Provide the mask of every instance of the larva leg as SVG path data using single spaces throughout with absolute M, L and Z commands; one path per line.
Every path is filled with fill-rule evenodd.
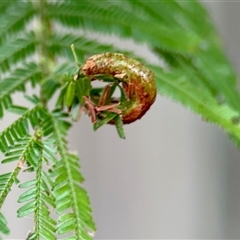
M 96 117 L 95 104 L 91 101 L 89 97 L 84 97 L 85 103 L 87 106 L 89 113 L 89 115 L 91 116 L 91 120 L 93 124 L 96 120 Z
M 122 83 L 124 90 L 125 88 L 125 92 L 127 96 L 126 96 L 128 100 L 133 99 L 134 95 L 135 97 L 136 87 L 131 83 L 127 83 L 123 82 L 123 85 Z
M 107 100 L 109 96 L 110 86 L 106 86 L 103 91 L 102 95 L 100 96 L 99 101 L 97 106 L 91 101 L 90 97 L 84 97 L 85 101 L 89 114 L 91 117 L 91 121 L 94 123 L 96 121 L 97 115 L 99 115 L 104 111 L 112 112 L 120 115 L 122 112 L 121 110 L 116 107 L 119 106 L 120 103 L 115 103 L 107 105 L 105 105 L 106 101 Z
M 98 106 L 94 108 L 98 111 L 96 112 L 106 111 L 113 112 L 119 114 L 120 114 L 123 112 L 119 109 L 115 107 L 119 106 L 119 103 L 115 103 L 113 104 L 101 106 Z
M 98 106 L 102 106 L 105 105 L 110 96 L 111 92 L 111 88 L 108 84 L 103 90 L 103 92 L 102 92 L 98 102 Z

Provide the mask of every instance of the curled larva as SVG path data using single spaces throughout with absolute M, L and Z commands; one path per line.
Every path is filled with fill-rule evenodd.
M 153 72 L 142 64 L 136 60 L 119 53 L 104 53 L 102 54 L 98 54 L 88 58 L 86 62 L 82 67 L 80 71 L 87 76 L 91 76 L 104 74 L 114 76 L 112 77 L 118 78 L 122 85 L 127 101 L 121 102 L 119 101 L 121 106 L 122 112 L 122 120 L 124 124 L 133 122 L 143 116 L 154 102 L 156 97 L 156 85 Z

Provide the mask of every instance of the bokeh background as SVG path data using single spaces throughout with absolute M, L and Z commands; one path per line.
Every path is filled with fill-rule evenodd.
M 86 180 L 84 185 L 89 193 L 97 228 L 96 239 L 240 239 L 240 152 L 228 139 L 222 130 L 217 127 L 204 122 L 201 118 L 168 99 L 158 96 L 156 101 L 147 114 L 139 121 L 125 127 L 127 139 L 123 140 L 118 138 L 115 128 L 111 126 L 105 126 L 94 134 L 89 118 L 85 116 L 73 127 L 69 137 L 71 149 L 77 151 L 81 158 L 82 171 Z M 240 77 L 240 1 L 213 1 L 204 3 L 208 8 L 226 47 L 226 52 Z M 20 206 L 15 202 L 20 192 L 16 187 L 9 197 L 7 203 L 3 209 L 4 214 L 8 220 L 13 233 L 5 239 L 24 239 L 28 230 L 32 230 L 33 218 L 27 218 L 23 221 L 16 218 L 16 209 Z M 136 45 L 130 41 L 126 41 L 92 34 L 92 37 L 97 37 L 109 43 L 116 43 L 119 47 L 131 50 L 155 63 L 156 59 L 146 46 Z M 5 122 L 1 123 L 1 130 L 12 119 L 10 114 Z M 20 95 L 16 95 L 16 100 L 21 101 Z

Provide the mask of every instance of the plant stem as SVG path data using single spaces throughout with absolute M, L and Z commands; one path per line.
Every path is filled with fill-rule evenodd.
M 71 49 L 76 63 L 80 68 L 81 65 L 78 58 L 76 53 L 74 44 L 71 44 Z
M 45 0 L 35 1 L 33 0 L 33 3 L 38 13 L 38 27 L 35 33 L 38 41 L 38 50 L 37 48 L 39 59 L 39 65 L 41 69 L 42 73 L 43 79 L 48 76 L 55 65 L 55 58 L 53 54 L 52 55 L 50 50 L 49 52 L 49 47 L 47 43 L 50 38 L 51 38 L 52 34 L 52 25 L 49 17 L 47 11 L 47 1 Z M 40 90 L 40 99 L 43 105 L 46 107 L 48 99 L 46 98 L 41 86 L 40 84 L 41 89 Z
M 17 165 L 13 171 L 12 172 L 9 178 L 7 183 L 4 188 L 1 192 L 0 197 L 0 210 L 8 194 L 11 190 L 12 186 L 16 180 L 17 178 L 17 176 L 22 168 L 21 167 L 24 161 L 24 159 L 20 159 Z

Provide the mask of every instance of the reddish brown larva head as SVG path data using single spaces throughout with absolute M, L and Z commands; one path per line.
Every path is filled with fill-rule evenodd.
M 122 54 L 118 53 L 105 53 L 99 54 L 93 56 L 88 59 L 81 69 L 82 73 L 87 76 L 92 76 L 102 74 L 110 75 L 119 79 L 122 83 L 125 94 L 127 96 L 128 100 L 124 102 L 121 102 L 122 116 L 123 123 L 130 123 L 142 117 L 154 102 L 156 97 L 156 85 L 153 72 L 142 64 L 134 59 L 128 57 Z

